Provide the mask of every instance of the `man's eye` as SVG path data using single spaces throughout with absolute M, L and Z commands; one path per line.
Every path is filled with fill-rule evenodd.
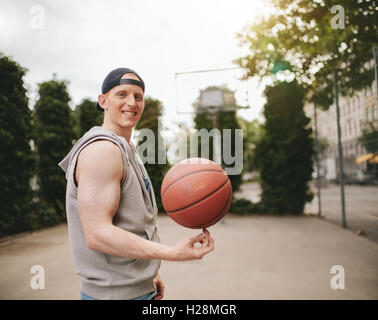
M 142 96 L 137 95 L 135 98 L 137 101 L 142 101 Z
M 123 93 L 119 93 L 120 98 L 121 97 L 125 97 L 126 95 Z

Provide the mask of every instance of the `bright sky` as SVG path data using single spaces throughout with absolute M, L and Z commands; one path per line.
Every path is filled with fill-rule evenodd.
M 187 123 L 190 115 L 179 114 L 176 110 L 189 111 L 199 89 L 210 85 L 225 84 L 236 91 L 239 104 L 246 105 L 246 93 L 248 87 L 248 100 L 251 108 L 238 114 L 249 120 L 263 117 L 260 114 L 264 100 L 261 95 L 264 86 L 258 87 L 257 80 L 251 79 L 248 84 L 237 82 L 236 77 L 241 75 L 241 71 L 229 71 L 197 74 L 181 76 L 175 82 L 175 72 L 234 67 L 232 60 L 245 55 L 245 49 L 238 47 L 235 33 L 241 31 L 244 26 L 263 14 L 268 14 L 271 10 L 266 0 L 198 0 L 186 1 L 162 0 L 158 1 L 148 0 L 129 1 L 113 0 L 79 1 L 67 0 L 41 1 L 13 0 L 2 0 L 0 14 L 0 50 L 5 54 L 10 56 L 29 71 L 24 79 L 30 91 L 30 97 L 33 105 L 36 97 L 37 83 L 52 79 L 52 74 L 56 72 L 58 80 L 65 79 L 70 80 L 69 89 L 72 100 L 72 108 L 86 97 L 96 100 L 104 77 L 114 68 L 123 66 L 131 68 L 138 72 L 146 83 L 146 94 L 162 101 L 165 108 L 164 125 L 169 127 L 181 122 Z

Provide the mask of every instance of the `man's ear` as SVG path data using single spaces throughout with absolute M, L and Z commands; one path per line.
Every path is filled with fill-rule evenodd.
M 100 94 L 98 97 L 98 102 L 100 106 L 104 109 L 105 109 L 106 100 L 106 96 L 104 94 Z

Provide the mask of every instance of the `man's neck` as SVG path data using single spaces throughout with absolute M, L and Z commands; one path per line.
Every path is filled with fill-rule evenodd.
M 130 142 L 132 132 L 132 128 L 123 128 L 115 125 L 106 121 L 105 120 L 102 126 L 103 127 L 111 131 L 117 135 L 120 136 L 124 137 L 129 144 Z

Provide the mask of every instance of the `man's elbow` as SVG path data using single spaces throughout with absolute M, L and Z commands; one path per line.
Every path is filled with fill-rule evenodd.
M 86 232 L 85 234 L 85 238 L 86 244 L 89 249 L 98 251 L 100 241 L 99 237 L 96 233 L 92 231 L 93 232 Z
M 105 252 L 104 251 L 109 245 L 110 241 L 114 231 L 111 224 L 110 225 L 106 224 L 100 226 L 98 226 L 86 231 L 85 234 L 85 238 L 86 244 L 89 249 L 101 252 Z

